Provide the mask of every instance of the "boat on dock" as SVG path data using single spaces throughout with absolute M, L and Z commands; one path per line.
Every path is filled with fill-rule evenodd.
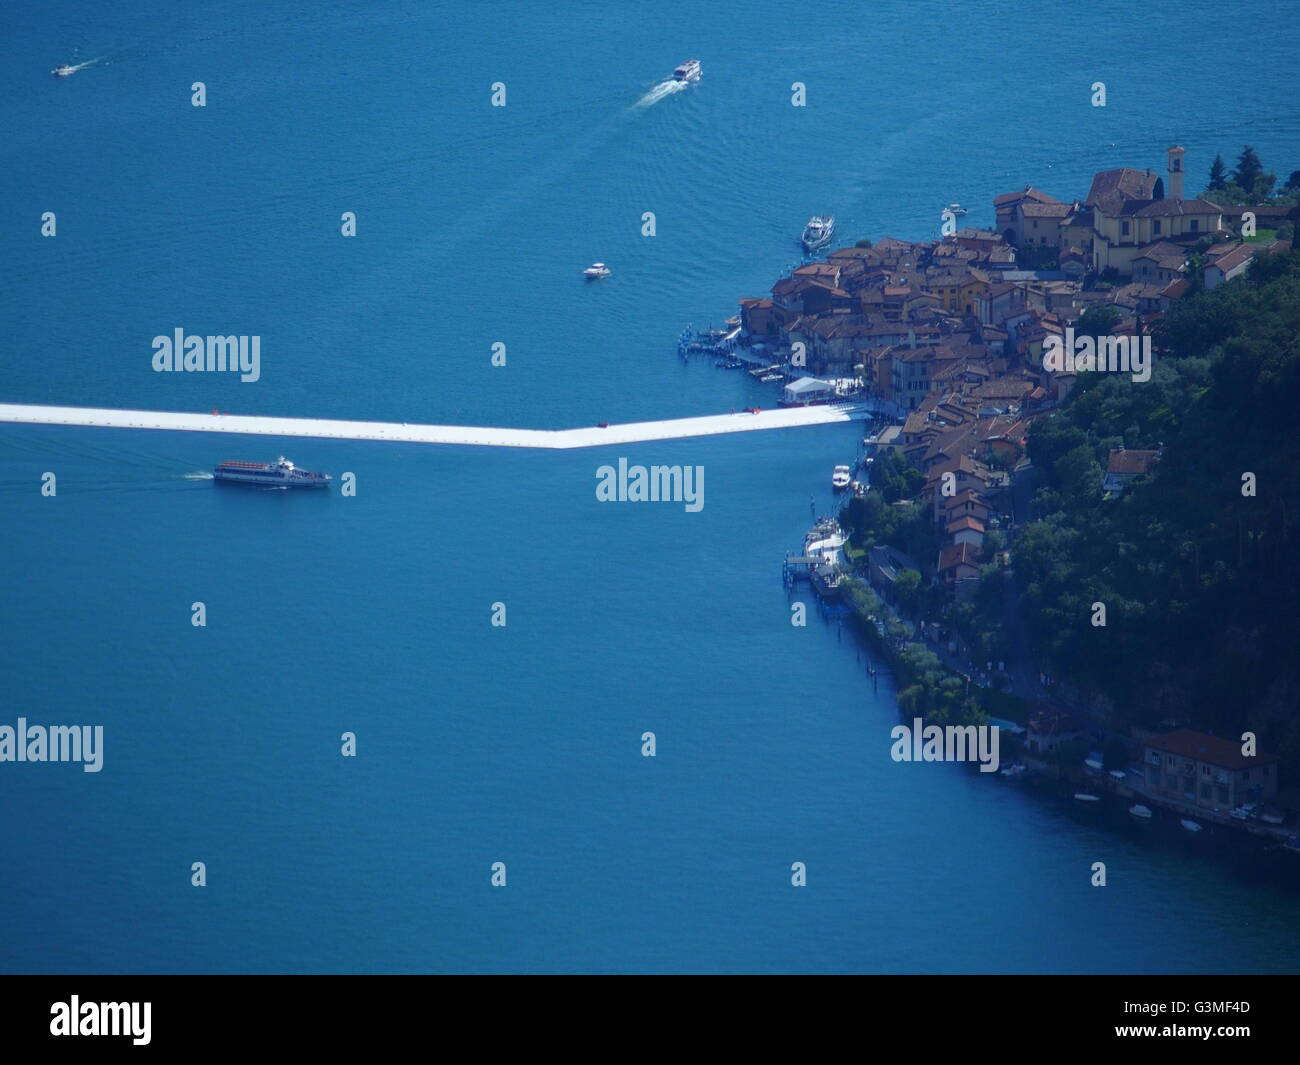
M 733 325 L 729 320 L 727 329 L 709 329 L 702 332 L 696 331 L 690 326 L 683 330 L 678 339 L 677 353 L 684 358 L 690 355 L 733 355 L 741 330 L 739 323 Z

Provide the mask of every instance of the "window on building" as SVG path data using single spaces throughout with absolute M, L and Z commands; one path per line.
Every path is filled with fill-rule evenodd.
M 1162 233 L 1161 223 L 1158 219 L 1153 222 L 1153 234 L 1158 235 Z
M 1190 220 L 1190 232 L 1194 233 L 1198 231 L 1199 227 L 1199 221 L 1195 219 Z
M 1129 235 L 1130 229 L 1130 223 L 1127 221 L 1123 221 L 1121 224 L 1121 234 L 1125 236 Z

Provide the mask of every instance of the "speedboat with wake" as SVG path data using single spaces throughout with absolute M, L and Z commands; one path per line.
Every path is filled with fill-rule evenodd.
M 63 64 L 51 70 L 51 74 L 57 77 L 66 77 L 75 73 L 78 68 L 67 64 Z
M 673 76 L 676 82 L 689 82 L 699 80 L 702 75 L 702 69 L 699 61 L 695 59 L 688 59 L 675 69 Z

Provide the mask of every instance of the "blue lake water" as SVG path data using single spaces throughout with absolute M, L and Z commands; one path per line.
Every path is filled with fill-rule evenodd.
M 1300 957 L 1300 897 L 1179 849 L 1160 847 L 956 766 L 893 764 L 887 733 L 898 717 L 887 678 L 873 694 L 863 651 L 831 624 L 792 628 L 778 563 L 829 499 L 829 468 L 855 455 L 858 429 L 840 425 L 570 453 L 0 426 L 0 660 L 6 721 L 105 724 L 105 768 L 0 764 L 1 969 L 24 971 L 1293 971 Z M 718 324 L 798 259 L 797 237 L 808 214 L 835 212 L 843 239 L 930 236 L 952 200 L 989 225 L 992 196 L 1030 182 L 1061 197 L 1082 196 L 1094 169 L 1163 165 L 1163 148 L 1183 143 L 1192 180 L 1249 141 L 1282 177 L 1300 165 L 1300 122 L 1290 101 L 1291 44 L 1275 5 L 1239 4 L 1233 22 L 1251 74 L 1208 91 L 1200 56 L 1219 6 L 1192 2 L 1141 20 L 1124 4 L 938 7 L 899 3 L 819 12 L 816 27 L 765 0 L 744 5 L 315 4 L 29 5 L 0 37 L 2 400 L 556 428 L 775 405 L 774 388 L 672 354 L 682 326 Z M 175 330 L 262 336 L 262 380 L 153 372 L 151 338 Z M 594 471 L 618 459 L 705 466 L 706 506 L 597 503 Z M 216 460 L 272 458 L 280 450 L 308 468 L 357 474 L 357 496 L 224 490 L 203 477 Z M 705 67 L 701 84 L 642 108 L 636 102 L 690 55 Z M 51 66 L 103 57 L 69 79 L 52 79 Z M 599 258 L 615 273 L 585 285 L 578 271 Z M 58 238 L 39 237 L 41 212 L 57 213 Z M 358 237 L 339 236 L 341 212 L 357 212 Z M 359 757 L 339 757 L 342 732 L 357 733 Z M 1108 107 L 1088 105 L 1094 80 L 1107 81 Z M 1088 886 L 1096 860 L 1108 863 L 1109 887 Z M 793 861 L 808 864 L 808 887 L 790 887 Z M 58 473 L 58 496 L 39 495 L 42 472 Z M 496 860 L 508 864 L 508 887 L 488 886 Z M 507 107 L 488 106 L 494 81 L 507 83 Z M 190 863 L 202 860 L 209 886 L 190 887 Z M 640 757 L 643 731 L 656 732 L 658 756 Z M 793 81 L 807 85 L 808 107 L 789 105 Z M 489 365 L 492 343 L 507 344 L 507 367 Z M 207 628 L 189 624 L 194 601 L 207 604 Z M 506 603 L 507 627 L 489 625 L 492 603 Z M 194 81 L 206 83 L 207 107 L 189 105 Z M 643 212 L 656 213 L 657 236 L 640 236 Z

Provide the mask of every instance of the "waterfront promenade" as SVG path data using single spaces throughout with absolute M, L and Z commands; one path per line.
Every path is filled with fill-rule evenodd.
M 0 403 L 0 422 L 112 428 L 187 431 L 270 436 L 328 438 L 454 445 L 557 449 L 568 449 L 828 424 L 869 418 L 873 409 L 868 403 L 847 403 L 831 405 L 801 407 L 560 430 L 544 430 L 300 418 L 209 413 L 171 412 Z

